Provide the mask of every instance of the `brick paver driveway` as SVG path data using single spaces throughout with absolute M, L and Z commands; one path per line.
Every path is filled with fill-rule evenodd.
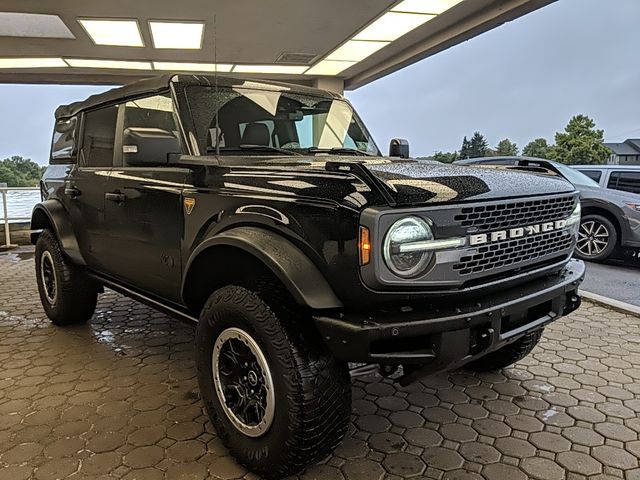
M 478 375 L 463 371 L 432 377 L 405 389 L 377 377 L 354 381 L 352 429 L 335 455 L 301 476 L 310 479 L 366 479 L 412 477 L 470 479 L 522 479 L 639 478 L 640 433 L 640 320 L 586 303 L 579 311 L 548 328 L 543 341 L 530 358 L 505 371 Z M 193 329 L 111 291 L 102 296 L 91 324 L 72 328 L 55 328 L 46 320 L 37 298 L 32 259 L 29 254 L 0 254 L 0 479 L 105 478 L 145 479 L 168 478 L 253 478 L 225 452 L 203 412 L 198 395 L 192 357 Z

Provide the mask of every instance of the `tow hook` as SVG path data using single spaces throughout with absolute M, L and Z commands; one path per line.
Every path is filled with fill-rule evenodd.
M 471 345 L 471 349 L 470 349 L 473 354 L 478 353 L 482 351 L 491 345 L 492 338 L 495 332 L 493 328 L 489 327 L 479 331 L 477 335 L 475 344 Z

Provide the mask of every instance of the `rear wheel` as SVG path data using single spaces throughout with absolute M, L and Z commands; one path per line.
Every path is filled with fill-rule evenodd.
M 605 260 L 611 256 L 615 249 L 617 244 L 617 232 L 615 227 L 611 221 L 605 217 L 595 214 L 590 214 L 583 217 L 579 228 L 575 256 L 583 260 L 592 261 L 596 262 Z
M 242 287 L 230 286 L 220 289 L 212 294 L 202 311 L 196 334 L 196 352 L 200 392 L 211 420 L 221 439 L 238 461 L 263 477 L 280 478 L 294 473 L 330 454 L 341 441 L 347 429 L 351 411 L 351 386 L 347 365 L 336 361 L 326 350 L 322 341 L 301 317 L 289 317 L 283 308 L 277 316 L 257 294 Z
M 92 317 L 96 307 L 98 290 L 95 283 L 77 266 L 72 264 L 65 258 L 54 234 L 49 230 L 44 230 L 39 236 L 36 246 L 36 275 L 39 294 L 44 311 L 54 324 L 61 326 L 84 323 Z
M 467 365 L 470 370 L 479 371 L 487 371 L 498 370 L 509 366 L 525 358 L 535 347 L 539 342 L 542 336 L 543 328 L 529 333 L 524 336 L 513 343 L 505 346 L 494 352 L 490 353 Z

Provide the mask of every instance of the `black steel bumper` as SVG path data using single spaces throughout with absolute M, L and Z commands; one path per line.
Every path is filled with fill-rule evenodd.
M 448 297 L 446 306 L 418 310 L 410 309 L 371 313 L 356 313 L 339 315 L 334 318 L 327 316 L 313 316 L 317 327 L 333 355 L 344 361 L 387 364 L 422 365 L 421 371 L 426 374 L 459 366 L 516 340 L 526 333 L 540 328 L 579 307 L 580 301 L 577 290 L 584 277 L 585 267 L 583 262 L 572 259 L 560 273 L 489 295 L 484 298 L 470 300 L 466 298 Z

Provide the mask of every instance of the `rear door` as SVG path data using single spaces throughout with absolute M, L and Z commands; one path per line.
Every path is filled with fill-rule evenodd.
M 182 205 L 182 189 L 188 169 L 165 166 L 169 154 L 181 154 L 178 127 L 170 95 L 167 93 L 128 101 L 121 106 L 118 125 L 116 163 L 109 179 L 105 199 L 106 224 L 109 238 L 108 248 L 111 259 L 108 272 L 124 283 L 176 302 L 179 298 L 181 275 L 180 249 L 183 228 Z M 145 136 L 145 143 L 135 144 L 132 139 Z
M 82 137 L 77 162 L 72 166 L 64 186 L 64 198 L 69 211 L 80 250 L 89 267 L 102 271 L 109 262 L 107 246 L 105 240 L 105 195 L 108 179 L 113 162 L 115 135 L 118 106 L 112 105 L 85 112 L 82 117 Z

